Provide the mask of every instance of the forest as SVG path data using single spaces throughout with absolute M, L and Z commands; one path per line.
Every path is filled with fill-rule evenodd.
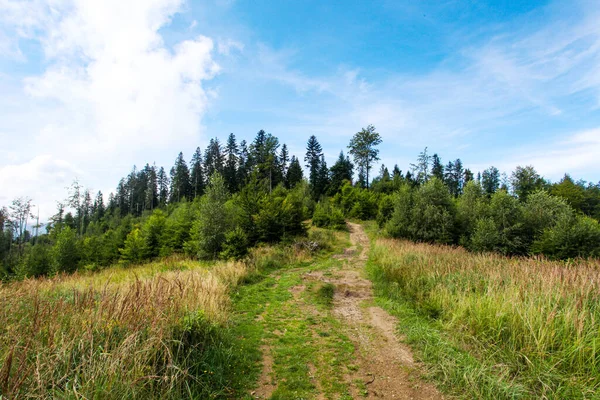
M 58 203 L 56 213 L 42 228 L 32 213 L 32 198 L 19 198 L 0 210 L 0 278 L 6 280 L 73 272 L 79 269 L 94 271 L 116 263 L 128 265 L 181 253 L 198 259 L 242 259 L 256 244 L 284 242 L 306 233 L 306 221 L 312 219 L 314 226 L 345 229 L 345 219 L 375 220 L 386 236 L 421 242 L 461 246 L 474 252 L 495 252 L 510 256 L 535 255 L 562 260 L 600 256 L 600 183 L 577 181 L 567 174 L 559 182 L 550 182 L 538 174 L 533 166 L 519 166 L 508 175 L 491 166 L 480 172 L 471 171 L 458 159 L 444 163 L 439 156 L 424 149 L 404 173 L 396 164 L 391 170 L 384 165 L 375 173 L 382 136 L 370 125 L 356 133 L 331 167 L 327 165 L 322 147 L 314 135 L 308 139 L 304 158 L 289 154 L 288 148 L 275 136 L 260 130 L 250 144 L 231 133 L 223 143 L 217 138 L 211 139 L 206 149 L 196 148 L 188 164 L 182 151 L 170 170 L 151 164 L 133 170 L 118 182 L 115 192 L 106 197 L 100 192 L 94 194 L 77 180 L 69 187 L 67 199 Z

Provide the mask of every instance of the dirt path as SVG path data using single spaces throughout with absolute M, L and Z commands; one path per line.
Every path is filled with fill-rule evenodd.
M 295 310 L 296 314 L 283 315 L 277 310 L 271 311 L 281 326 L 290 326 L 299 320 L 308 318 L 316 322 L 307 327 L 309 339 L 304 346 L 307 350 L 311 346 L 315 349 L 306 365 L 306 369 L 312 384 L 312 398 L 317 399 L 335 398 L 432 399 L 444 399 L 434 386 L 421 380 L 410 350 L 396 333 L 397 320 L 381 308 L 373 305 L 373 292 L 371 282 L 364 277 L 364 268 L 368 257 L 369 240 L 360 224 L 349 223 L 351 247 L 344 250 L 343 254 L 335 255 L 334 265 L 296 273 L 296 283 L 287 289 L 290 295 L 284 306 Z M 281 349 L 276 347 L 276 341 L 267 341 L 263 348 L 264 366 L 259 386 L 253 394 L 255 398 L 266 399 L 274 395 L 279 381 L 287 384 L 287 378 L 279 376 L 272 366 L 278 362 L 274 358 Z M 311 301 L 311 288 L 320 287 L 326 284 L 335 285 L 332 306 L 325 312 Z M 326 341 L 337 334 L 340 342 L 347 341 L 350 349 L 344 355 L 341 347 L 335 348 L 332 340 Z M 337 376 L 334 380 L 342 381 L 339 388 L 330 382 L 332 374 Z M 281 332 L 275 332 L 275 336 L 282 338 Z
M 368 386 L 367 398 L 424 399 L 439 399 L 443 397 L 432 385 L 422 382 L 419 378 L 417 369 L 410 350 L 396 334 L 397 320 L 379 307 L 372 305 L 373 294 L 371 282 L 362 276 L 368 255 L 369 240 L 360 224 L 348 223 L 350 230 L 350 236 L 353 246 L 345 251 L 340 257 L 344 261 L 344 267 L 335 273 L 330 282 L 336 285 L 333 313 L 346 321 L 350 336 L 357 347 L 356 356 L 360 367 L 352 379 L 362 379 Z

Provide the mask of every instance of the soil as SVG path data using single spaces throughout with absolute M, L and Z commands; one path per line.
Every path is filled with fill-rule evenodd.
M 363 276 L 369 249 L 369 240 L 360 224 L 348 223 L 352 246 L 334 258 L 342 261 L 341 269 L 332 269 L 326 273 L 315 271 L 303 274 L 304 282 L 318 281 L 335 285 L 332 314 L 342 322 L 342 328 L 355 346 L 355 363 L 357 368 L 346 376 L 353 398 L 410 399 L 443 399 L 444 397 L 433 385 L 422 380 L 418 364 L 414 360 L 410 348 L 403 342 L 404 338 L 397 333 L 398 320 L 379 307 L 373 305 L 373 291 L 371 282 Z M 259 388 L 254 394 L 257 398 L 267 399 L 276 387 L 272 381 L 272 366 L 273 362 L 269 349 L 265 347 L 262 373 Z M 299 295 L 305 288 L 305 284 L 290 289 L 295 299 L 300 303 Z M 311 376 L 316 376 L 315 365 L 310 365 Z M 325 398 L 321 393 L 314 397 L 318 399 Z

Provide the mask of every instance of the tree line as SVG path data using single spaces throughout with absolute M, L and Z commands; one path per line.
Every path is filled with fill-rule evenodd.
M 600 256 L 600 184 L 574 181 L 568 174 L 558 183 L 548 182 L 530 166 L 518 167 L 509 176 L 492 167 L 475 174 L 458 159 L 444 164 L 437 154 L 429 155 L 427 147 L 404 174 L 397 165 L 390 171 L 382 165 L 377 176 L 372 178 L 373 167 L 379 159 L 380 134 L 370 125 L 356 133 L 331 167 L 327 166 L 322 147 L 314 135 L 308 138 L 304 159 L 289 154 L 288 148 L 275 136 L 260 129 L 252 142 L 239 141 L 232 133 L 223 144 L 218 138 L 211 139 L 204 151 L 197 147 L 188 164 L 181 151 L 168 173 L 163 167 L 147 164 L 141 169 L 134 167 L 107 198 L 100 191 L 94 196 L 77 181 L 68 188 L 68 197 L 57 205 L 57 211 L 40 234 L 39 220 L 32 224 L 32 199 L 16 198 L 9 207 L 0 209 L 0 276 L 35 276 L 74 271 L 79 268 L 96 269 L 118 262 L 128 264 L 180 252 L 199 258 L 242 258 L 250 247 L 262 242 L 288 240 L 306 232 L 305 220 L 312 218 L 316 226 L 344 228 L 344 218 L 375 219 L 388 235 L 426 242 L 462 245 L 475 251 L 496 251 L 511 255 L 542 254 L 556 258 Z M 309 173 L 305 180 L 303 165 Z

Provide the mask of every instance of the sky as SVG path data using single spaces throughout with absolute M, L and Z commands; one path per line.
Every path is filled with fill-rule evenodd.
M 57 201 L 65 200 L 68 186 L 76 179 L 84 186 L 107 195 L 132 168 L 154 163 L 169 170 L 180 150 L 188 161 L 197 146 L 204 148 L 212 136 L 224 141 L 230 132 L 250 142 L 261 128 L 277 136 L 302 160 L 309 135 L 317 135 L 330 166 L 359 129 L 373 123 L 382 138 L 381 163 L 407 171 L 421 150 L 439 154 L 444 163 L 459 158 L 475 173 L 493 165 L 509 174 L 518 165 L 532 165 L 545 177 L 555 182 L 568 172 L 576 179 L 600 181 L 600 3 L 592 0 L 386 1 L 144 0 L 0 0 L 0 208 L 20 196 L 30 196 L 44 219 L 55 213 Z

